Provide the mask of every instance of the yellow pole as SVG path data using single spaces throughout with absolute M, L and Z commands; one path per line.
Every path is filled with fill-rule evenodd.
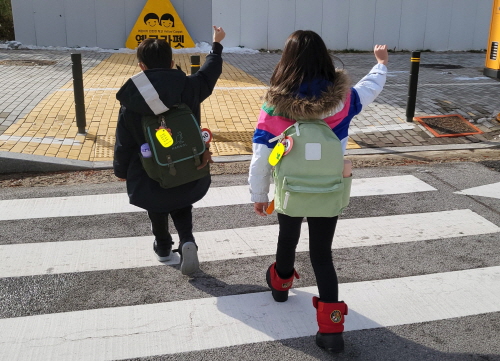
M 484 74 L 489 77 L 495 78 L 500 80 L 500 56 L 499 52 L 500 38 L 500 0 L 493 0 L 493 4 L 491 21 L 489 38 L 487 48 L 486 61 L 485 65 Z

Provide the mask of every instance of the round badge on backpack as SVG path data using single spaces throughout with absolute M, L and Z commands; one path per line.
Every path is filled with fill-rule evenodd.
M 289 153 L 293 146 L 293 138 L 289 137 L 291 136 L 286 136 L 282 141 L 281 143 L 284 145 L 285 149 L 283 155 L 284 156 L 285 156 Z
M 201 130 L 201 134 L 204 142 L 206 143 L 210 143 L 212 139 L 212 134 L 210 130 L 206 128 L 202 128 Z

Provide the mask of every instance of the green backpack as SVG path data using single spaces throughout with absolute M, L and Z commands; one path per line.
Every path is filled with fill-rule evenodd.
M 284 154 L 276 165 L 273 172 L 275 187 L 274 207 L 277 212 L 294 217 L 333 217 L 339 215 L 349 202 L 352 178 L 343 178 L 343 171 L 344 164 L 341 141 L 323 120 L 300 120 L 285 130 L 279 138 L 285 144 L 286 150 Z
M 164 188 L 171 188 L 199 179 L 208 175 L 210 171 L 208 164 L 200 170 L 196 169 L 202 162 L 202 155 L 206 149 L 199 125 L 190 108 L 185 103 L 171 108 L 166 112 L 158 115 L 142 115 L 142 128 L 147 142 L 151 151 L 151 157 L 145 157 L 141 153 L 140 158 L 147 175 L 156 181 Z M 168 132 L 172 144 L 168 146 L 163 146 L 157 136 L 158 129 L 164 129 L 163 133 Z

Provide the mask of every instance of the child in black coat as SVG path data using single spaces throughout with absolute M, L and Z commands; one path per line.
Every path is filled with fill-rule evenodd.
M 170 45 L 166 41 L 155 39 L 147 39 L 140 44 L 137 50 L 137 57 L 142 71 L 124 84 L 116 95 L 121 104 L 116 132 L 116 140 L 113 166 L 115 175 L 126 182 L 130 203 L 146 210 L 151 221 L 153 233 L 155 237 L 153 248 L 161 262 L 170 259 L 172 248 L 172 237 L 168 228 L 168 215 L 171 216 L 179 237 L 179 252 L 181 256 L 181 272 L 187 275 L 197 271 L 199 267 L 196 242 L 193 236 L 192 213 L 192 204 L 203 198 L 208 191 L 211 181 L 210 175 L 189 183 L 169 189 L 165 189 L 147 175 L 139 158 L 140 146 L 146 142 L 141 127 L 141 115 L 153 115 L 158 106 L 167 108 L 180 103 L 188 105 L 200 124 L 200 104 L 211 94 L 222 71 L 222 46 L 220 42 L 226 37 L 223 28 L 214 26 L 212 52 L 206 57 L 206 61 L 197 73 L 188 76 L 179 69 L 175 69 Z M 211 154 L 208 149 L 202 156 L 202 167 L 212 162 Z

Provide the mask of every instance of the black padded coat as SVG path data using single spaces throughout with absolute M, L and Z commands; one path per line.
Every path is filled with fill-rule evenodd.
M 191 205 L 204 197 L 208 190 L 211 182 L 210 175 L 198 180 L 174 188 L 166 189 L 160 187 L 158 183 L 150 178 L 143 169 L 139 156 L 141 144 L 146 143 L 141 126 L 141 114 L 154 114 L 130 78 L 118 92 L 116 96 L 121 105 L 117 125 L 113 164 L 114 172 L 117 177 L 126 179 L 127 190 L 131 204 L 152 212 L 165 213 Z M 211 54 L 207 55 L 205 63 L 196 74 L 187 76 L 182 70 L 172 69 L 157 69 L 145 70 L 145 73 L 157 91 L 165 106 L 170 107 L 181 102 L 189 106 L 200 124 L 200 104 L 211 94 L 222 71 L 222 45 L 214 42 Z

